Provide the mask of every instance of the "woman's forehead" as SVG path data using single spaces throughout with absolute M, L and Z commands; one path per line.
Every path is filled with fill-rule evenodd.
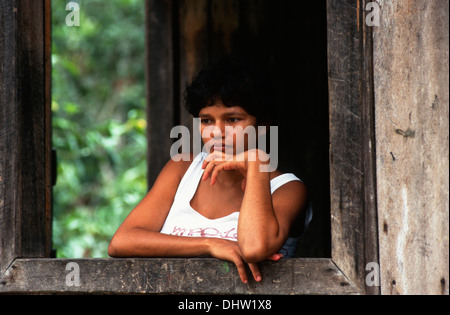
M 230 115 L 235 114 L 248 115 L 248 114 L 245 109 L 239 106 L 228 107 L 226 106 L 222 103 L 215 103 L 214 105 L 208 106 L 201 109 L 199 114 L 200 116 L 213 115 Z

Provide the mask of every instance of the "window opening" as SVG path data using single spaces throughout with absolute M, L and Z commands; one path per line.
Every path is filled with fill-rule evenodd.
M 107 257 L 107 247 L 110 239 L 122 221 L 147 191 L 146 176 L 145 60 L 145 2 L 139 0 L 121 1 L 75 1 L 79 8 L 78 16 L 70 16 L 75 10 L 67 7 L 68 0 L 54 0 L 52 4 L 53 20 L 52 49 L 53 83 L 52 87 L 53 143 L 58 155 L 58 179 L 54 191 L 54 210 L 53 241 L 58 257 Z M 267 49 L 264 53 L 272 60 L 282 104 L 276 114 L 279 122 L 284 128 L 280 130 L 280 164 L 304 180 L 310 188 L 314 214 L 314 220 L 299 246 L 298 257 L 331 257 L 330 207 L 329 196 L 327 61 L 326 42 L 326 1 L 320 1 L 306 5 L 284 0 L 283 4 L 270 4 L 274 9 L 266 12 L 266 23 L 262 25 L 255 41 L 248 41 L 238 36 L 252 30 L 242 29 L 252 24 L 242 16 L 238 24 L 235 50 L 245 50 L 255 43 Z M 214 48 L 221 36 L 214 31 L 215 25 L 212 14 L 208 23 L 209 48 L 207 61 L 212 62 L 224 52 Z M 186 27 L 183 23 L 175 23 L 173 27 Z M 182 36 L 182 29 L 173 35 Z
M 146 167 L 145 70 L 145 2 L 141 0 L 84 1 L 52 0 L 52 118 L 53 146 L 57 153 L 57 182 L 53 189 L 53 247 L 58 258 L 90 258 L 107 257 L 107 248 L 111 237 L 129 212 L 147 190 Z

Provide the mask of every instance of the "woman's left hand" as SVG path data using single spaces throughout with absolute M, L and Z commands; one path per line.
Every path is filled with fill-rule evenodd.
M 231 170 L 238 170 L 245 178 L 247 173 L 247 168 L 248 168 L 246 159 L 245 154 L 233 155 L 229 155 L 223 152 L 219 151 L 215 151 L 206 157 L 203 163 L 202 168 L 205 170 L 203 175 L 202 180 L 207 180 L 210 176 L 211 178 L 210 184 L 213 185 L 216 183 L 219 173 L 224 170 L 228 171 Z
M 220 151 L 215 151 L 211 154 L 206 157 L 201 168 L 205 169 L 202 180 L 207 180 L 211 176 L 210 184 L 213 185 L 215 184 L 220 173 L 222 171 L 238 170 L 244 177 L 241 187 L 244 191 L 247 173 L 249 162 L 256 162 L 266 164 L 268 163 L 268 155 L 260 150 L 252 149 L 254 150 L 245 151 L 236 155 L 230 155 Z M 263 161 L 259 158 L 264 156 Z

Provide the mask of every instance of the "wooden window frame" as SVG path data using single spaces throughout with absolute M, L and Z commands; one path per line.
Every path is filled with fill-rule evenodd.
M 262 262 L 261 267 L 264 278 L 262 283 L 242 284 L 233 264 L 215 259 L 55 259 L 51 258 L 51 111 L 51 58 L 50 1 L 6 0 L 1 2 L 0 21 L 4 30 L 0 35 L 0 273 L 0 293 L 73 293 L 160 294 L 164 293 L 213 294 L 380 294 L 380 288 L 366 285 L 367 263 L 379 263 L 376 194 L 374 107 L 372 29 L 365 24 L 365 0 L 327 0 L 330 135 L 330 169 L 332 258 L 302 258 L 284 259 L 279 262 Z M 155 44 L 148 46 L 147 83 L 148 99 L 152 105 L 149 109 L 149 172 L 160 168 L 165 161 L 159 153 L 170 148 L 171 142 L 158 135 L 168 136 L 170 126 L 154 118 L 153 112 L 173 118 L 173 109 L 166 105 L 175 103 L 174 76 L 161 74 L 175 73 L 170 61 L 173 43 L 164 40 L 172 31 L 172 0 L 147 0 L 147 37 Z M 69 286 L 67 281 L 69 261 L 77 263 L 80 269 L 80 284 Z M 158 32 L 154 31 L 153 23 L 158 23 Z

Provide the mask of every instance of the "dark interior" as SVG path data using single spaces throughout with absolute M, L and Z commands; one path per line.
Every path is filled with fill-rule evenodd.
M 247 56 L 267 66 L 276 87 L 278 103 L 274 119 L 279 127 L 279 170 L 294 173 L 306 183 L 310 190 L 310 196 L 314 211 L 314 219 L 303 237 L 297 252 L 298 257 L 331 257 L 330 209 L 329 182 L 329 148 L 327 54 L 326 1 L 260 0 L 262 1 L 231 1 L 232 5 L 231 10 L 214 7 L 216 1 L 209 2 L 207 43 L 201 42 L 203 56 L 206 44 L 208 64 L 214 63 L 225 55 L 230 53 Z M 232 31 L 222 31 L 229 20 Z M 222 28 L 216 26 L 220 20 Z

